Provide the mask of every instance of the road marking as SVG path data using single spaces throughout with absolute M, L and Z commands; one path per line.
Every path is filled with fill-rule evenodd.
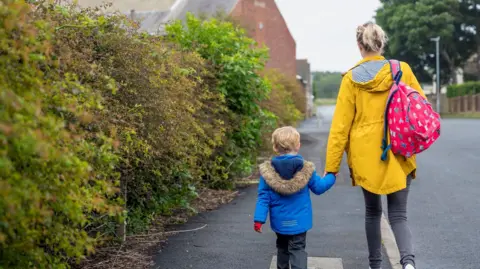
M 330 258 L 312 257 L 308 257 L 308 269 L 343 269 L 343 264 L 342 259 L 338 258 Z M 276 269 L 276 262 L 277 258 L 275 255 L 272 259 L 271 266 L 270 264 L 270 269 Z
M 402 269 L 402 267 L 400 263 L 400 254 L 398 250 L 398 248 L 394 235 L 390 225 L 387 219 L 383 213 L 382 212 L 381 225 L 381 231 L 383 244 L 386 250 L 387 255 L 391 265 L 392 265 L 392 269 Z

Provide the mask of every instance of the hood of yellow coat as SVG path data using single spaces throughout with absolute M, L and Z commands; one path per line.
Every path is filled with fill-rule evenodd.
M 350 71 L 343 74 L 348 76 L 355 85 L 361 90 L 369 92 L 381 92 L 390 90 L 393 80 L 391 76 L 391 71 L 389 63 L 383 56 L 373 56 L 371 57 L 367 57 L 362 60 L 355 65 Z

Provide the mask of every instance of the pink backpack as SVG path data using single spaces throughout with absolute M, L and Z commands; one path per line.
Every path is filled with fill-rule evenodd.
M 401 82 L 402 74 L 400 62 L 396 60 L 389 60 L 391 70 L 394 80 L 394 82 L 390 90 L 385 112 L 385 118 L 384 137 L 382 143 L 383 154 L 381 158 L 384 162 L 387 158 L 388 150 L 392 150 L 393 153 L 408 158 L 427 149 L 437 140 L 440 135 L 440 117 L 438 113 L 433 110 L 431 104 L 416 90 L 408 86 Z M 390 134 L 390 144 L 388 144 L 388 130 Z

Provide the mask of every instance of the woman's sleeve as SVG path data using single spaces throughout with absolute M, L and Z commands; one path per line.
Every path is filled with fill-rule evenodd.
M 355 95 L 353 85 L 347 74 L 346 76 L 344 76 L 340 87 L 335 110 L 332 122 L 328 141 L 325 170 L 328 172 L 337 173 L 340 168 L 342 158 L 348 142 L 351 127 L 355 114 Z

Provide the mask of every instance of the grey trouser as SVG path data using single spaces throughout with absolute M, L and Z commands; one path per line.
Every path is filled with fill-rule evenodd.
M 389 222 L 391 226 L 398 246 L 401 258 L 400 262 L 404 268 L 408 264 L 415 266 L 411 232 L 408 226 L 407 219 L 407 203 L 409 190 L 411 181 L 410 177 L 407 178 L 407 187 L 400 191 L 387 195 L 388 207 L 388 214 Z M 369 260 L 371 269 L 377 269 L 381 268 L 382 258 L 381 219 L 382 213 L 382 207 L 381 196 L 376 194 L 371 193 L 364 189 L 363 190 L 366 209 L 365 222 L 365 226 L 369 252 Z
M 306 244 L 306 233 L 295 235 L 283 235 L 277 233 L 277 241 L 276 243 L 278 252 L 277 255 L 277 269 L 307 269 L 307 262 L 308 256 L 305 250 Z

